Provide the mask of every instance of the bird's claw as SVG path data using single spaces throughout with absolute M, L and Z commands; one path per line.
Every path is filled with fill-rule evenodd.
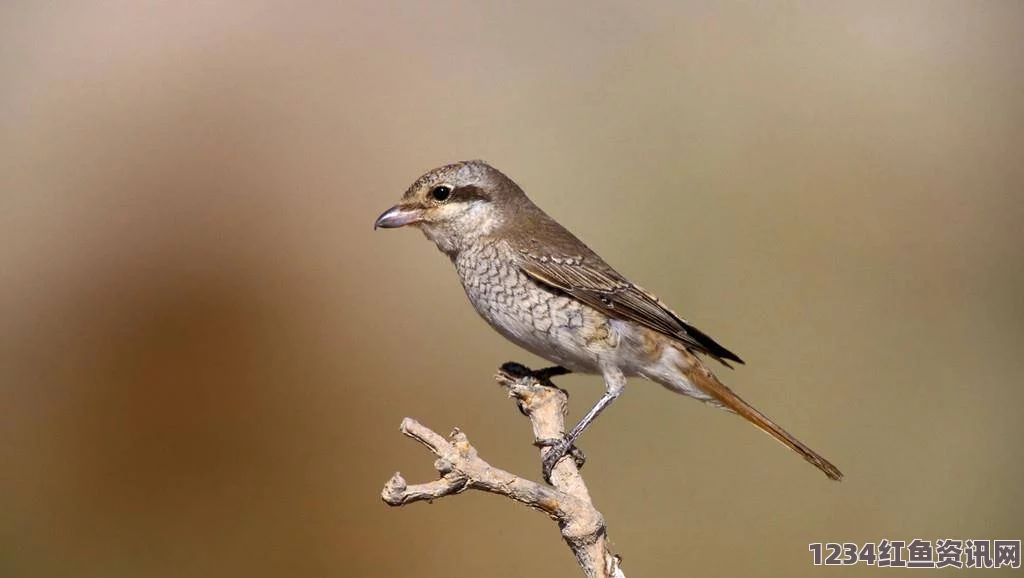
M 544 455 L 542 459 L 542 471 L 543 479 L 550 484 L 550 477 L 554 467 L 562 458 L 568 455 L 572 457 L 576 464 L 577 468 L 582 468 L 585 462 L 585 457 L 584 453 L 566 438 L 558 439 L 544 439 L 535 441 L 534 445 L 538 447 L 546 447 L 550 448 Z
M 515 362 L 506 362 L 501 366 L 500 370 L 515 379 L 520 379 L 528 377 L 532 378 L 543 385 L 559 389 L 567 394 L 569 393 L 554 385 L 551 381 L 551 378 L 572 373 L 572 371 L 562 366 L 555 366 L 534 370 Z
M 572 373 L 572 371 L 562 366 L 554 366 L 531 371 L 533 377 L 545 385 L 554 386 L 550 381 L 551 378 Z
M 561 366 L 553 366 L 536 370 L 532 370 L 530 374 L 538 383 L 546 387 L 554 388 L 559 391 L 568 399 L 569 393 L 567 390 L 556 385 L 551 380 L 551 378 L 572 373 L 572 371 Z
M 503 364 L 500 368 L 501 371 L 516 379 L 528 376 L 534 373 L 530 369 L 523 365 L 516 362 L 511 362 L 511 361 Z

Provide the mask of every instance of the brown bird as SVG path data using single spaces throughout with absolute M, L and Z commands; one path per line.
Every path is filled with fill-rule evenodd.
M 399 203 L 377 218 L 374 229 L 415 225 L 453 262 L 469 300 L 480 315 L 503 336 L 531 352 L 573 372 L 602 375 L 607 389 L 598 402 L 562 440 L 549 440 L 542 471 L 547 480 L 555 463 L 569 452 L 584 429 L 622 393 L 628 377 L 644 377 L 678 393 L 736 413 L 806 459 L 835 481 L 843 476 L 837 468 L 735 394 L 702 363 L 701 354 L 730 367 L 729 362 L 743 363 L 741 359 L 661 303 L 656 296 L 627 280 L 578 239 L 534 204 L 516 183 L 481 160 L 446 165 L 426 173 L 409 187 Z

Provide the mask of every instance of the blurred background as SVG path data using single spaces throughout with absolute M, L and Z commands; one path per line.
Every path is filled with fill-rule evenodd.
M 435 479 L 431 455 L 396 430 L 405 415 L 444 433 L 458 425 L 492 464 L 537 479 L 540 465 L 526 423 L 491 379 L 504 360 L 542 363 L 501 339 L 471 311 L 448 261 L 415 231 L 372 231 L 372 223 L 423 171 L 464 158 L 484 158 L 519 182 L 533 199 L 617 267 L 740 355 L 748 365 L 720 373 L 739 393 L 839 466 L 848 476 L 838 485 L 739 419 L 638 380 L 584 437 L 585 475 L 629 576 L 870 574 L 874 568 L 814 569 L 808 542 L 1024 538 L 1024 232 L 1024 6 L 1019 2 L 904 1 L 893 2 L 409 3 L 373 2 L 3 2 L 0 24 L 0 575 L 12 577 L 393 576 L 574 576 L 579 572 L 554 523 L 537 513 L 480 492 L 395 510 L 379 501 L 381 486 L 398 469 L 413 483 Z M 599 377 L 568 376 L 574 419 L 601 394 Z

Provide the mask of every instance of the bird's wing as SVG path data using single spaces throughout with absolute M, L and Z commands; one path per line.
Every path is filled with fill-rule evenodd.
M 739 357 L 687 322 L 661 303 L 654 295 L 631 283 L 592 252 L 584 256 L 564 256 L 535 251 L 537 244 L 530 248 L 517 251 L 517 265 L 531 278 L 562 291 L 611 317 L 634 322 L 677 340 L 688 348 L 708 355 L 729 367 L 728 360 L 744 363 Z

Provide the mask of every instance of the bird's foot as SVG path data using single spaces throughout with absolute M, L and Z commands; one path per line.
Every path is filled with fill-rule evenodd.
M 554 366 L 532 371 L 531 373 L 533 377 L 543 384 L 548 386 L 555 387 L 553 383 L 550 382 L 551 378 L 572 373 L 571 370 L 561 366 Z
M 562 458 L 568 455 L 572 457 L 576 464 L 577 468 L 582 468 L 585 462 L 585 454 L 578 448 L 567 438 L 545 439 L 535 441 L 534 445 L 538 447 L 546 447 L 550 448 L 544 455 L 542 459 L 542 471 L 543 479 L 550 484 L 550 477 L 554 467 Z
M 501 365 L 500 371 L 510 376 L 515 379 L 519 379 L 532 376 L 535 372 L 526 366 L 516 362 L 509 361 Z
M 520 378 L 531 377 L 543 385 L 558 388 L 550 380 L 555 377 L 571 373 L 571 370 L 561 366 L 555 366 L 534 370 L 515 362 L 506 362 L 501 366 L 500 370 L 505 373 L 514 378 Z

